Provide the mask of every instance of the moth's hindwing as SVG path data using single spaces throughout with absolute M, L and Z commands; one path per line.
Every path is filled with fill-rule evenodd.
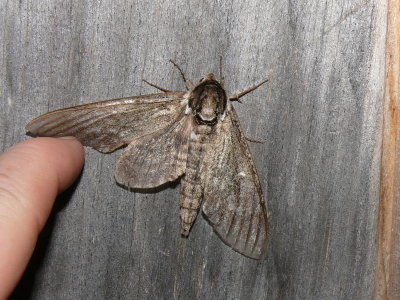
M 224 241 L 235 250 L 249 257 L 259 259 L 265 253 L 268 237 L 268 226 L 266 209 L 262 191 L 249 148 L 241 129 L 238 117 L 233 107 L 231 106 L 225 119 L 216 125 L 216 131 L 212 145 L 209 149 L 204 162 L 205 166 L 204 187 L 204 196 L 203 211 L 215 230 Z
M 117 163 L 115 174 L 115 178 L 117 182 L 127 187 L 134 188 L 153 188 L 163 184 L 169 181 L 174 181 L 185 172 L 190 133 L 191 131 L 191 123 L 189 117 L 182 112 L 180 119 L 173 123 L 169 126 L 155 133 L 144 136 L 133 141 L 122 154 Z
M 73 136 L 79 139 L 85 146 L 89 146 L 101 152 L 106 153 L 111 152 L 118 148 L 128 144 L 136 138 L 155 132 L 172 124 L 177 118 L 185 107 L 187 102 L 183 97 L 184 92 L 173 92 L 169 93 L 154 94 L 97 102 L 53 111 L 38 117 L 26 125 L 27 131 L 34 136 L 49 136 L 54 137 L 69 136 Z

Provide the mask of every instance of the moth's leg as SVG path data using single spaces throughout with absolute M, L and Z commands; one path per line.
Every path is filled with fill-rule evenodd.
M 188 90 L 190 90 L 194 88 L 194 84 L 189 80 L 187 80 L 184 74 L 184 73 L 180 67 L 177 63 L 170 59 L 170 61 L 179 71 L 183 79 Z
M 267 79 L 263 81 L 246 90 L 234 95 L 229 98 L 229 100 L 234 101 L 239 101 L 239 97 L 240 98 L 245 95 L 253 91 L 269 80 Z
M 151 83 L 146 80 L 143 79 L 143 81 L 151 86 L 156 88 L 166 93 L 168 92 L 172 92 L 172 91 L 158 86 L 155 84 Z
M 224 86 L 224 82 L 223 67 L 222 56 L 220 56 L 220 83 L 223 88 Z

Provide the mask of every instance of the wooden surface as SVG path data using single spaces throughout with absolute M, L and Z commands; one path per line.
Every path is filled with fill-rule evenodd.
M 188 239 L 182 239 L 179 233 L 178 185 L 156 193 L 144 194 L 130 192 L 114 184 L 113 168 L 120 151 L 107 156 L 86 148 L 86 166 L 77 184 L 60 197 L 48 225 L 42 234 L 35 255 L 14 295 L 15 299 L 371 299 L 375 294 L 378 220 L 382 139 L 387 5 L 385 1 L 243 1 L 62 1 L 2 0 L 0 4 L 0 140 L 2 149 L 25 139 L 24 125 L 31 119 L 50 110 L 100 100 L 155 92 L 140 80 L 145 79 L 170 89 L 183 90 L 184 86 L 178 73 L 168 61 L 171 57 L 183 66 L 189 77 L 196 81 L 209 72 L 218 72 L 219 56 L 223 56 L 227 94 L 233 94 L 267 77 L 271 82 L 244 98 L 243 104 L 236 104 L 245 132 L 251 138 L 267 141 L 262 144 L 251 144 L 270 213 L 270 241 L 266 260 L 256 261 L 242 256 L 223 244 L 203 217 L 199 216 Z
M 377 272 L 377 283 L 375 291 L 375 299 L 400 299 L 400 270 L 399 266 L 400 256 L 400 237 L 399 233 L 400 219 L 400 129 L 399 124 L 400 114 L 399 110 L 400 100 L 400 2 L 396 0 L 388 0 L 388 13 L 386 45 L 386 71 L 383 116 L 383 130 L 381 174 L 379 218 L 378 231 Z

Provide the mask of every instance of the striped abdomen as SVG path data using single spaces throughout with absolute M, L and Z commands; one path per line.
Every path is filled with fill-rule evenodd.
M 181 223 L 181 235 L 188 236 L 190 229 L 196 218 L 202 202 L 203 194 L 203 188 L 201 184 L 201 178 L 202 174 L 200 169 L 201 163 L 204 157 L 208 134 L 211 132 L 211 127 L 207 125 L 199 125 L 194 127 L 192 134 L 191 133 L 186 166 L 186 171 L 184 176 L 181 181 L 180 209 Z

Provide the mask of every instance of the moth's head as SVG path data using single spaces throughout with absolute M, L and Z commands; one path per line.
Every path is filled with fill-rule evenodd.
M 213 125 L 217 123 L 218 119 L 224 115 L 226 109 L 227 101 L 227 97 L 225 91 L 221 85 L 216 79 L 214 74 L 210 73 L 202 79 L 200 81 L 190 92 L 189 99 L 189 106 L 199 124 Z

